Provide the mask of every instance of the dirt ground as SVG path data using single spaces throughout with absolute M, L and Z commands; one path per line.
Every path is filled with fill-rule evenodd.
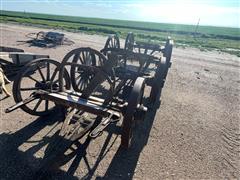
M 60 167 L 51 173 L 51 179 L 178 179 L 240 179 L 240 80 L 240 60 L 237 56 L 216 52 L 203 52 L 197 49 L 189 48 L 174 48 L 172 58 L 172 65 L 169 71 L 166 82 L 161 94 L 161 104 L 148 111 L 145 120 L 137 125 L 133 146 L 127 151 L 120 149 L 120 136 L 118 130 L 111 127 L 98 138 L 90 142 L 82 140 L 65 160 Z M 21 179 L 32 178 L 41 161 L 45 149 L 54 134 L 59 128 L 59 115 L 53 112 L 51 116 L 41 118 L 27 114 L 20 109 L 8 114 L 4 113 L 4 109 L 14 104 L 13 98 L 3 99 L 1 94 L 0 109 L 0 179 Z M 40 31 L 45 29 L 23 26 L 0 24 L 0 45 L 21 48 L 28 52 L 44 54 L 48 54 L 51 58 L 61 61 L 65 54 L 76 47 L 91 47 L 99 50 L 103 47 L 106 40 L 106 36 L 90 35 L 77 33 L 63 32 L 76 43 L 71 46 L 63 46 L 55 48 L 48 48 L 30 47 L 26 44 L 22 44 L 16 41 L 26 40 L 25 34 Z M 8 87 L 11 91 L 12 82 Z

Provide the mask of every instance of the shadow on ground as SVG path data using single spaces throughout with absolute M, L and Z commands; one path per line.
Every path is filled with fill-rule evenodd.
M 52 114 L 46 117 L 42 117 L 38 118 L 34 121 L 18 131 L 12 134 L 8 134 L 4 133 L 0 135 L 0 177 L 3 179 L 72 179 L 78 179 L 74 175 L 81 161 L 86 161 L 88 174 L 83 179 L 92 179 L 97 167 L 108 151 L 110 141 L 114 133 L 115 134 L 120 135 L 120 130 L 118 126 L 111 125 L 107 128 L 108 134 L 100 152 L 98 157 L 96 159 L 95 164 L 90 167 L 86 157 L 86 151 L 91 141 L 91 138 L 85 138 L 85 141 L 81 143 L 79 142 L 73 143 L 77 148 L 73 149 L 71 153 L 67 155 L 62 154 L 62 156 L 58 157 L 58 162 L 54 163 L 54 168 L 50 171 L 42 173 L 43 172 L 38 170 L 45 158 L 35 158 L 34 154 L 39 150 L 48 144 L 49 147 L 58 137 L 58 131 L 50 138 L 46 136 L 34 146 L 24 152 L 18 149 L 22 144 L 27 142 L 32 137 L 47 126 L 52 125 L 57 122 L 60 122 L 64 119 L 60 116 L 56 116 L 56 112 L 53 112 Z M 141 152 L 148 141 L 149 134 L 154 120 L 157 109 L 160 107 L 160 99 L 148 112 L 144 121 L 137 123 L 136 127 L 134 130 L 134 135 L 131 148 L 126 151 L 119 147 L 103 177 L 97 177 L 97 179 L 132 179 Z M 60 170 L 60 166 L 69 162 L 71 159 L 72 161 L 67 171 L 67 172 Z M 110 147 L 115 143 L 116 137 Z

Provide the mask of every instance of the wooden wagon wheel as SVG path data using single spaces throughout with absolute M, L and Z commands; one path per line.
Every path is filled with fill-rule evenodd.
M 174 41 L 170 38 L 172 37 L 168 37 L 168 39 L 167 39 L 163 53 L 164 58 L 165 56 L 165 61 L 166 67 L 163 74 L 163 79 L 165 80 L 167 76 L 169 68 L 171 67 L 171 59 L 173 47 Z
M 69 69 L 67 66 L 71 66 L 70 67 L 70 72 L 73 66 L 81 71 L 92 71 L 92 77 L 86 87 L 78 96 L 83 100 L 88 100 L 90 96 L 96 98 L 95 93 L 99 90 L 96 88 L 100 87 L 99 91 L 103 91 L 103 87 L 106 91 L 104 97 L 101 102 L 97 102 L 103 104 L 101 105 L 106 108 L 112 98 L 114 90 L 114 84 L 111 79 L 112 79 L 112 72 L 111 62 L 106 59 L 104 55 L 97 51 L 93 49 L 89 48 L 80 48 L 73 50 L 65 56 L 61 64 L 59 74 L 60 88 L 61 92 L 65 90 L 62 86 L 62 81 L 64 73 L 63 71 L 65 68 Z M 100 115 L 88 112 L 85 108 L 78 108 L 72 107 L 69 108 L 64 121 L 61 129 L 58 135 L 58 139 L 54 143 L 47 147 L 47 152 L 46 152 L 41 166 L 39 171 L 47 171 L 50 166 L 58 161 L 58 157 L 64 153 L 72 144 L 82 137 L 96 126 L 101 122 L 101 117 Z M 83 64 L 77 64 L 72 60 L 80 53 L 85 53 L 88 52 L 97 59 L 101 59 L 101 63 L 99 62 L 98 66 L 95 66 Z M 93 65 L 97 65 L 98 60 L 97 62 Z M 105 86 L 108 84 L 110 86 Z
M 103 56 L 97 51 L 90 48 L 77 48 L 79 49 L 75 49 L 70 52 L 64 57 L 63 62 L 73 63 L 72 64 L 70 68 L 70 75 L 73 89 L 78 92 L 82 92 L 87 86 L 90 82 L 94 75 L 92 71 L 88 71 L 80 68 L 79 67 L 74 65 L 75 64 L 84 65 L 90 67 L 88 66 L 98 67 L 102 66 L 106 60 L 107 59 Z
M 141 102 L 143 96 L 145 85 L 145 79 L 141 77 L 138 77 L 135 82 L 133 86 L 132 90 L 129 96 L 128 103 L 127 108 L 126 106 L 126 111 L 124 114 L 122 127 L 121 146 L 124 148 L 129 148 L 131 144 L 131 141 L 133 133 L 133 129 L 134 119 L 134 115 L 137 111 L 137 108 L 138 106 Z
M 20 102 L 33 94 L 36 90 L 43 90 L 51 92 L 55 92 L 59 91 L 59 84 L 58 75 L 59 71 L 60 63 L 56 61 L 51 59 L 47 59 L 43 58 L 44 59 L 37 59 L 25 65 L 18 74 L 16 79 L 13 84 L 13 93 L 14 99 L 16 103 Z M 29 103 L 21 106 L 21 109 L 30 114 L 40 116 L 47 115 L 50 111 L 56 104 L 50 104 L 49 100 L 44 100 L 39 98 Z M 69 76 L 65 70 L 64 77 L 64 85 L 68 88 L 70 85 L 70 80 Z
M 118 36 L 114 34 L 115 35 L 109 35 L 109 36 L 105 44 L 104 49 L 109 48 L 120 48 L 120 42 Z
M 134 35 L 131 31 L 130 33 L 128 33 L 127 37 L 126 37 L 124 49 L 129 51 L 133 51 L 134 43 Z
M 162 59 L 161 60 L 157 67 L 154 77 L 152 84 L 152 86 L 150 94 L 150 99 L 151 103 L 157 102 L 156 101 L 161 88 L 163 87 L 165 78 L 165 74 L 168 68 L 168 66 L 166 60 Z
M 165 58 L 166 56 L 166 62 L 169 68 L 171 65 L 171 61 L 170 63 L 171 59 L 173 46 L 174 42 L 171 38 L 172 37 L 168 37 L 168 38 L 165 45 L 164 53 L 163 54 Z

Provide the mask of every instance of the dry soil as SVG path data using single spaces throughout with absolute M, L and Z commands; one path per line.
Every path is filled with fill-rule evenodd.
M 173 48 L 172 65 L 170 69 L 160 98 L 161 104 L 149 110 L 144 121 L 138 124 L 135 134 L 133 146 L 127 151 L 120 149 L 120 140 L 119 131 L 110 128 L 100 137 L 93 140 L 89 143 L 82 140 L 82 145 L 75 146 L 67 160 L 63 162 L 61 167 L 51 173 L 51 179 L 183 179 L 240 179 L 240 100 L 240 59 L 235 56 L 214 51 L 206 52 L 191 48 Z M 50 116 L 41 118 L 27 114 L 20 109 L 8 114 L 3 111 L 15 102 L 12 98 L 3 99 L 1 94 L 0 111 L 0 179 L 21 179 L 32 178 L 39 165 L 45 150 L 53 135 L 59 128 L 59 116 L 55 112 Z M 65 54 L 76 47 L 91 47 L 99 50 L 103 47 L 107 37 L 103 36 L 64 32 L 68 38 L 76 43 L 71 46 L 61 46 L 54 48 L 40 48 L 17 42 L 28 39 L 24 36 L 28 33 L 42 31 L 47 29 L 16 25 L 0 24 L 1 46 L 8 46 L 21 48 L 28 52 L 44 54 L 48 54 L 51 58 L 61 61 Z M 7 86 L 11 91 L 12 83 Z

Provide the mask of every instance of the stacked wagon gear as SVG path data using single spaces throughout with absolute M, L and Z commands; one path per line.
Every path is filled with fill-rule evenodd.
M 5 110 L 10 112 L 18 108 L 22 109 L 26 112 L 33 115 L 42 116 L 49 114 L 54 107 L 59 107 L 63 110 L 65 118 L 58 136 L 58 140 L 48 153 L 44 155 L 42 170 L 44 170 L 57 160 L 57 157 L 63 153 L 75 142 L 87 134 L 89 138 L 95 138 L 102 134 L 105 128 L 111 123 L 117 122 L 122 120 L 121 145 L 123 148 L 127 148 L 131 145 L 131 141 L 133 134 L 133 128 L 136 120 L 143 119 L 147 108 L 143 103 L 145 85 L 152 85 L 152 89 L 156 88 L 151 83 L 156 79 L 163 78 L 167 70 L 162 68 L 162 61 L 150 54 L 133 52 L 138 45 L 134 40 L 132 34 L 129 34 L 126 40 L 125 48 L 121 49 L 118 37 L 115 35 L 110 36 L 101 52 L 88 47 L 75 49 L 66 54 L 61 63 L 55 60 L 47 58 L 43 58 L 35 60 L 29 63 L 19 72 L 18 77 L 13 83 L 14 98 L 17 104 Z M 150 63 L 157 64 L 158 68 L 155 76 L 151 78 L 147 78 L 147 69 Z M 133 61 L 138 60 L 139 66 L 129 68 L 128 61 Z M 170 62 L 165 61 L 164 67 L 166 68 Z M 162 51 L 166 54 L 167 50 L 166 46 Z M 32 83 L 23 83 L 27 80 Z M 156 96 L 154 91 L 153 95 Z M 169 43 L 172 45 L 169 39 Z
M 0 64 L 3 69 L 4 72 L 7 77 L 12 79 L 13 78 L 17 75 L 20 70 L 24 67 L 24 65 L 33 60 L 39 58 L 49 58 L 49 56 L 47 55 L 43 55 L 31 53 L 24 52 L 24 50 L 16 48 L 1 46 L 0 47 Z
M 171 59 L 173 44 L 173 40 L 169 37 L 168 37 L 164 47 L 157 44 L 142 42 L 134 41 L 134 33 L 128 33 L 125 42 L 124 48 L 120 48 L 120 43 L 119 39 L 117 35 L 110 35 L 107 40 L 104 47 L 105 48 L 100 51 L 106 55 L 107 53 L 114 54 L 118 60 L 119 64 L 115 70 L 117 76 L 122 76 L 119 74 L 130 74 L 129 78 L 144 77 L 147 85 L 151 87 L 150 102 L 154 103 L 160 90 L 163 86 L 168 72 L 168 70 L 171 66 Z M 135 70 L 128 70 L 133 66 L 129 66 L 129 62 L 135 66 Z M 138 62 L 131 63 L 135 60 Z M 151 71 L 154 73 L 149 73 Z

